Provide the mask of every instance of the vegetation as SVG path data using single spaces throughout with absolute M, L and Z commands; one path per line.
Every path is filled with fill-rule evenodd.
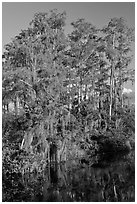
M 105 165 L 101 162 L 105 159 L 101 156 L 100 158 L 92 157 L 91 163 L 94 162 L 94 169 L 92 166 L 81 164 L 76 161 L 72 163 L 68 162 L 62 163 L 55 168 L 51 166 L 45 169 L 42 175 L 40 172 L 35 172 L 30 174 L 26 174 L 23 178 L 18 174 L 7 174 L 3 176 L 5 179 L 5 184 L 3 188 L 3 201 L 10 202 L 34 202 L 71 202 L 84 202 L 82 201 L 89 202 L 134 202 L 135 198 L 135 187 L 134 189 L 135 181 L 134 176 L 135 172 L 135 168 L 132 161 L 131 156 L 129 161 L 127 157 L 123 160 L 115 161 L 111 154 L 108 164 L 108 158 Z M 95 160 L 99 161 L 95 166 Z M 100 168 L 101 164 L 103 166 Z
M 58 13 L 56 9 L 48 13 L 36 13 L 28 28 L 20 32 L 9 44 L 5 45 L 5 50 L 2 57 L 3 61 L 2 95 L 3 103 L 3 171 L 7 172 L 11 169 L 22 174 L 26 172 L 42 171 L 48 163 L 66 161 L 73 158 L 81 158 L 86 157 L 88 161 L 94 155 L 101 152 L 110 152 L 125 151 L 134 146 L 134 106 L 125 104 L 123 92 L 124 83 L 131 80 L 134 84 L 134 69 L 129 69 L 129 65 L 132 59 L 131 52 L 131 46 L 134 41 L 134 29 L 127 26 L 123 18 L 112 18 L 106 27 L 99 29 L 83 19 L 79 19 L 72 23 L 73 31 L 67 36 L 64 31 L 65 27 L 66 13 Z

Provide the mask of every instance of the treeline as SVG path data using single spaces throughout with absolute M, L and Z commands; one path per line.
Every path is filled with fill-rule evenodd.
M 28 28 L 20 32 L 9 44 L 5 45 L 5 50 L 3 54 L 2 98 L 3 102 L 3 119 L 8 122 L 10 114 L 16 121 L 16 126 L 18 126 L 18 130 L 23 132 L 19 142 L 22 149 L 30 150 L 32 152 L 38 152 L 40 148 L 47 156 L 49 151 L 48 149 L 51 142 L 61 142 L 59 158 L 65 148 L 66 140 L 72 138 L 77 141 L 81 138 L 86 141 L 85 136 L 86 133 L 93 134 L 93 132 L 106 132 L 112 130 L 124 131 L 127 126 L 127 116 L 131 119 L 134 112 L 130 107 L 126 107 L 124 101 L 123 87 L 125 82 L 132 81 L 134 84 L 134 68 L 128 68 L 132 58 L 131 52 L 132 43 L 134 43 L 134 29 L 127 26 L 126 21 L 122 18 L 114 18 L 109 21 L 108 25 L 100 29 L 83 19 L 79 19 L 71 24 L 73 28 L 72 32 L 66 36 L 65 29 L 66 12 L 58 13 L 57 10 L 53 10 L 48 13 L 36 13 Z M 9 124 L 5 122 L 3 125 L 3 130 L 5 125 Z M 127 129 L 130 132 L 132 128 Z

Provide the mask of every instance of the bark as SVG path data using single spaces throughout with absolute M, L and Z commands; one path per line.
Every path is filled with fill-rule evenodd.
M 113 96 L 114 80 L 114 76 L 115 62 L 115 58 L 113 57 L 111 68 L 110 79 L 110 99 L 109 112 L 109 116 L 111 122 L 112 113 L 112 110 Z M 113 46 L 112 44 L 113 47 L 113 51 L 115 48 L 115 35 L 113 35 Z
M 37 61 L 35 56 L 34 59 L 34 64 L 32 64 L 32 73 L 33 71 L 32 80 L 33 84 L 35 84 L 37 80 L 36 66 Z
M 19 106 L 18 97 L 16 95 L 14 102 L 14 106 L 15 114 L 18 115 L 19 111 Z
M 66 161 L 66 153 L 67 149 L 66 144 L 67 141 L 66 138 L 65 138 L 62 143 L 62 146 L 61 147 L 58 151 L 58 156 L 57 154 L 58 162 L 65 160 L 63 161 Z M 63 157 L 64 155 L 64 159 Z
M 96 106 L 95 101 L 96 100 L 95 95 L 95 83 L 96 82 L 92 81 L 92 87 L 93 87 L 92 91 L 93 91 L 92 95 L 93 109 L 94 110 L 96 110 Z
M 57 145 L 55 143 L 51 143 L 53 144 L 50 144 L 50 162 L 57 162 Z
M 3 104 L 3 109 L 4 115 L 6 112 L 6 106 L 7 105 Z
M 111 74 L 110 79 L 110 100 L 109 113 L 110 120 L 111 122 L 112 113 L 112 109 L 113 95 L 113 65 L 112 65 L 111 69 L 111 73 L 110 76 Z
M 101 97 L 102 97 L 101 91 L 100 90 L 99 97 L 99 114 L 101 112 L 102 106 L 102 101 Z
M 116 116 L 115 124 L 116 130 L 118 128 L 117 123 L 117 105 L 118 105 L 117 101 L 118 103 L 117 92 L 116 79 L 114 81 L 114 97 L 115 101 L 114 99 L 114 104 L 115 108 L 114 106 L 115 110 L 115 118 Z
M 6 104 L 7 112 L 9 112 L 9 104 L 8 103 Z
M 53 132 L 53 121 L 51 119 L 50 124 L 50 129 L 51 137 L 53 138 L 54 133 Z

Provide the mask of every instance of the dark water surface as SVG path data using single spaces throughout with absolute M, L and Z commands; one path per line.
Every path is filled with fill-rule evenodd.
M 45 169 L 43 173 L 35 172 L 32 174 L 27 174 L 23 176 L 20 174 L 12 174 L 3 176 L 3 201 L 10 202 L 75 202 L 80 202 L 84 201 L 91 202 L 107 202 L 105 201 L 114 202 L 135 202 L 135 171 L 134 152 L 129 153 L 131 154 L 125 155 L 119 155 L 115 157 L 111 155 L 99 155 L 91 159 L 89 163 L 85 160 L 77 161 L 69 161 L 65 163 L 59 165 L 55 164 L 50 165 Z

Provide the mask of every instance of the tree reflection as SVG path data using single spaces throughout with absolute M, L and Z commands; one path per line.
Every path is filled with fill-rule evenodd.
M 22 187 L 20 190 L 18 187 L 18 180 L 14 181 L 9 181 L 10 187 L 8 190 L 7 180 L 4 180 L 3 184 L 6 189 L 6 192 L 9 192 L 9 195 L 5 195 L 8 197 L 8 201 L 19 201 L 52 202 L 102 202 L 134 202 L 135 198 L 135 172 L 134 159 L 133 155 L 127 155 L 116 161 L 112 158 L 112 163 L 109 159 L 109 165 L 104 166 L 107 161 L 105 159 L 101 161 L 101 157 L 98 158 L 99 164 L 97 163 L 93 165 L 93 161 L 87 165 L 82 163 L 78 160 L 79 161 L 70 161 L 59 164 L 54 162 L 49 164 L 45 169 L 42 175 L 38 172 L 34 174 L 33 173 L 24 175 L 24 179 L 22 179 Z M 18 190 L 20 195 L 17 200 L 17 195 L 15 192 Z M 11 197 L 10 192 L 14 192 Z M 12 180 L 16 177 L 12 176 Z M 19 181 L 21 184 L 21 177 Z M 12 186 L 16 183 L 17 185 Z
M 117 161 L 112 163 L 109 167 L 104 168 L 96 167 L 96 168 L 89 165 L 81 166 L 80 163 L 71 166 L 71 163 L 65 163 L 60 165 L 52 166 L 50 168 L 50 187 L 45 194 L 48 198 L 44 201 L 58 201 L 58 202 L 62 201 L 69 202 L 73 201 L 102 202 L 116 202 L 123 201 L 121 202 L 128 201 L 134 201 L 134 168 L 130 162 L 130 161 Z

